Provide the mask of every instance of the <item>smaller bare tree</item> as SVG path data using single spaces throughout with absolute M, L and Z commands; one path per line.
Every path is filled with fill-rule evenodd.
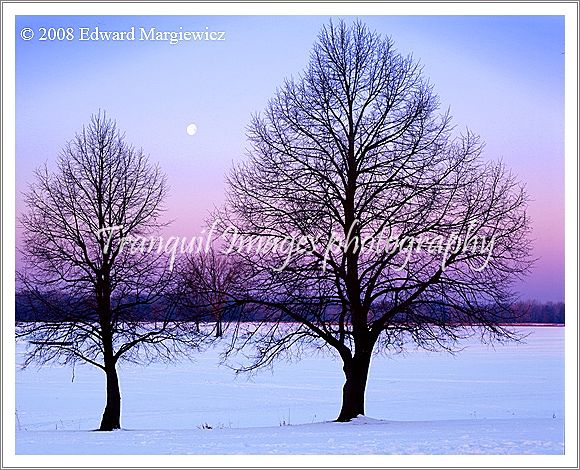
M 100 112 L 64 147 L 55 171 L 50 171 L 46 165 L 35 172 L 36 179 L 24 197 L 28 210 L 20 219 L 23 230 L 22 258 L 24 265 L 18 276 L 22 293 L 37 317 L 17 325 L 17 335 L 28 339 L 28 357 L 25 364 L 55 361 L 66 364 L 85 363 L 102 369 L 106 376 L 106 405 L 99 429 L 104 431 L 120 428 L 121 398 L 117 369 L 118 361 L 146 362 L 158 359 L 168 359 L 196 344 L 197 339 L 185 325 L 177 321 L 166 293 L 170 288 L 173 276 L 161 251 L 139 250 L 139 244 L 129 245 L 138 240 L 153 239 L 162 225 L 159 221 L 166 192 L 166 177 L 156 165 L 152 165 L 142 151 L 130 146 L 117 128 L 116 123 Z

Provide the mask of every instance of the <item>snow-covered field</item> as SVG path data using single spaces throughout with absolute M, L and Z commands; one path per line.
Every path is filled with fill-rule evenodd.
M 104 403 L 104 373 L 91 367 L 75 367 L 74 378 L 70 368 L 53 367 L 16 369 L 16 454 L 562 454 L 564 450 L 564 327 L 522 328 L 531 333 L 525 344 L 490 347 L 471 340 L 459 355 L 413 351 L 396 357 L 374 357 L 367 392 L 367 416 L 350 423 L 332 423 L 339 410 L 343 378 L 340 364 L 329 357 L 310 356 L 297 363 L 277 363 L 273 372 L 264 371 L 253 377 L 236 376 L 231 369 L 218 365 L 219 348 L 195 355 L 194 362 L 182 361 L 172 365 L 156 364 L 145 367 L 130 365 L 121 366 L 120 375 L 123 398 L 122 430 L 110 433 L 89 432 L 98 426 Z M 18 345 L 17 363 L 21 363 L 23 347 Z

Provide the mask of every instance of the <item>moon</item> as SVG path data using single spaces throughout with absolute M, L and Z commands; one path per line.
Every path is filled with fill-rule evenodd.
M 195 123 L 191 123 L 186 127 L 186 131 L 188 135 L 192 136 L 196 134 L 198 129 L 196 124 Z

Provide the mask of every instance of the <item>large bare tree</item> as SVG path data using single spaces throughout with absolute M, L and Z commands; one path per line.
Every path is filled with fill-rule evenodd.
M 53 172 L 46 165 L 36 170 L 35 179 L 25 196 L 28 211 L 19 219 L 23 228 L 22 255 L 24 266 L 19 275 L 22 299 L 27 299 L 38 320 L 18 324 L 17 334 L 27 338 L 29 347 L 26 364 L 37 362 L 87 363 L 102 369 L 106 375 L 106 404 L 99 430 L 120 429 L 121 397 L 117 369 L 118 361 L 147 361 L 155 359 L 167 359 L 195 340 L 172 318 L 172 308 L 163 295 L 172 279 L 161 249 L 143 243 L 144 239 L 155 240 L 166 194 L 166 178 L 158 166 L 151 164 L 144 153 L 128 144 L 114 122 L 100 112 L 64 147 Z
M 365 412 L 365 387 L 373 353 L 398 350 L 411 344 L 453 350 L 458 339 L 478 331 L 487 339 L 515 338 L 501 323 L 508 316 L 514 280 L 524 275 L 530 266 L 529 220 L 526 214 L 527 196 L 515 177 L 501 164 L 482 159 L 483 143 L 468 130 L 462 136 L 453 130 L 449 113 L 439 112 L 439 100 L 415 59 L 397 53 L 391 40 L 377 34 L 358 21 L 351 25 L 341 22 L 324 26 L 312 51 L 308 67 L 299 77 L 285 80 L 262 114 L 254 117 L 249 128 L 249 159 L 231 170 L 226 206 L 219 218 L 227 238 L 226 251 L 238 258 L 244 277 L 235 296 L 240 305 L 253 306 L 252 313 L 266 320 L 261 323 L 248 323 L 234 350 L 251 346 L 256 354 L 246 370 L 270 364 L 275 357 L 305 350 L 306 345 L 333 350 L 342 360 L 345 377 L 339 421 L 347 421 Z

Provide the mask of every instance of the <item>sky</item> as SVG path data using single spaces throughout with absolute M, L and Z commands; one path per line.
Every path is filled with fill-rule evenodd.
M 166 172 L 171 192 L 166 202 L 171 234 L 190 237 L 200 235 L 210 210 L 223 201 L 227 170 L 247 156 L 246 128 L 252 115 L 262 110 L 286 77 L 297 76 L 307 65 L 310 51 L 322 26 L 328 22 L 329 16 L 17 16 L 16 32 L 30 27 L 36 37 L 16 40 L 16 217 L 25 210 L 21 195 L 33 178 L 33 170 L 45 162 L 52 167 L 61 149 L 100 108 L 117 121 L 129 142 L 145 151 Z M 392 38 L 398 50 L 419 60 L 440 98 L 443 110 L 449 108 L 458 133 L 468 128 L 486 141 L 485 159 L 503 161 L 525 184 L 531 199 L 529 210 L 533 225 L 534 255 L 538 260 L 527 279 L 517 286 L 523 300 L 564 301 L 564 16 L 360 16 L 371 29 Z M 224 41 L 194 41 L 171 44 L 167 41 L 79 41 L 80 29 L 127 32 L 132 27 L 164 31 L 223 32 Z M 72 28 L 73 40 L 41 41 L 42 28 Z M 185 130 L 193 122 L 198 128 L 194 136 Z

